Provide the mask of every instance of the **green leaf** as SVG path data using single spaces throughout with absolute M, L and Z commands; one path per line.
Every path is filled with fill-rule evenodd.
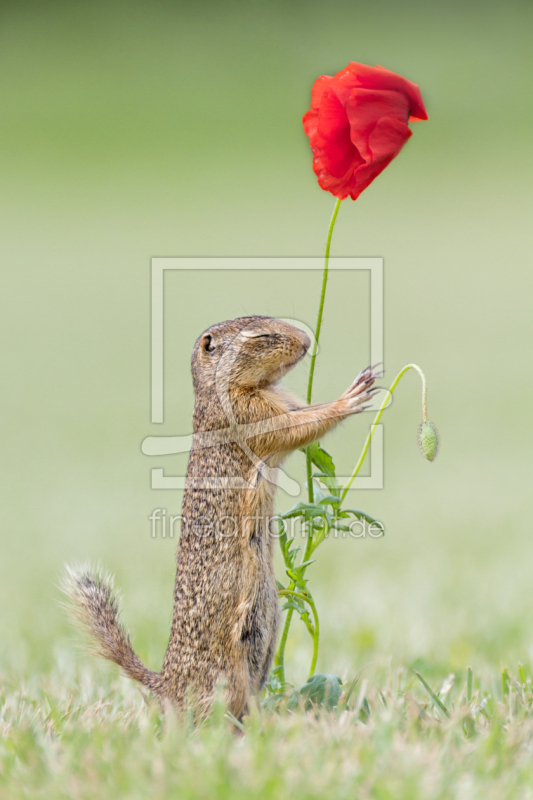
M 329 492 L 335 495 L 338 495 L 340 500 L 341 487 L 338 483 L 336 478 L 329 477 L 323 474 L 319 473 L 313 473 L 313 477 L 319 480 L 327 488 Z
M 285 535 L 285 539 L 280 537 L 280 546 L 281 550 L 285 563 L 286 567 L 289 568 L 293 566 L 295 562 L 297 554 L 300 550 L 300 546 L 296 546 L 291 550 L 291 546 L 293 543 L 293 539 L 288 539 Z
M 298 601 L 298 599 L 294 598 L 289 598 L 291 599 L 286 599 L 286 601 L 280 610 L 283 612 L 289 609 L 292 609 L 300 613 L 303 613 L 302 608 L 302 601 Z
M 335 466 L 331 455 L 327 451 L 322 448 L 318 442 L 316 442 L 308 447 L 308 451 L 310 452 L 312 463 L 325 475 L 329 477 L 335 477 L 336 475 Z
M 313 473 L 313 477 L 316 478 L 327 487 L 328 491 L 335 495 L 339 496 L 340 500 L 341 488 L 336 478 L 325 475 L 321 473 Z
M 318 500 L 319 504 L 323 505 L 327 505 L 338 506 L 341 502 L 339 497 L 330 494 L 324 496 Z
M 325 673 L 321 673 L 313 676 L 309 679 L 305 685 L 300 688 L 300 694 L 306 698 L 306 709 L 313 707 L 321 706 L 330 710 L 337 706 L 341 693 L 341 679 L 337 676 Z
M 292 550 L 287 551 L 286 558 L 286 567 L 290 567 L 294 566 L 295 561 L 300 549 L 301 548 L 297 547 Z
M 287 574 L 291 581 L 295 584 L 300 588 L 305 590 L 305 585 L 307 582 L 304 577 L 305 567 L 302 571 L 302 566 L 286 570 Z
M 312 547 L 311 553 L 321 544 L 329 533 L 331 527 L 328 525 L 317 531 L 313 534 Z
M 283 705 L 286 701 L 285 693 L 281 692 L 273 692 L 269 694 L 261 700 L 261 708 L 269 712 L 280 712 Z
M 341 491 L 336 476 L 336 469 L 331 455 L 325 450 L 317 442 L 307 448 L 310 454 L 312 463 L 318 468 L 319 472 L 312 475 L 319 479 L 327 488 L 332 495 L 340 498 Z
M 281 515 L 282 519 L 301 517 L 306 521 L 310 521 L 317 517 L 325 518 L 327 513 L 324 506 L 300 502 Z
M 308 566 L 314 562 L 313 560 L 309 560 L 304 562 L 297 567 L 294 567 L 291 569 L 286 570 L 288 577 L 306 592 L 306 585 L 307 581 L 304 577 L 305 572 Z
M 288 698 L 286 706 L 287 710 L 293 710 L 297 708 L 300 700 L 298 692 L 294 689 Z
M 362 511 L 355 509 L 341 508 L 338 513 L 339 518 L 345 518 L 352 515 L 358 519 L 367 521 L 370 524 L 374 524 L 380 526 L 382 529 L 382 523 L 378 520 L 369 515 Z
M 308 627 L 313 625 L 312 624 L 309 613 L 306 609 L 305 611 L 304 610 L 300 615 L 302 620 Z

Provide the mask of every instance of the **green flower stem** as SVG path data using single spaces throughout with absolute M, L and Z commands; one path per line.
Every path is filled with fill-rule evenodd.
M 310 607 L 312 611 L 314 620 L 314 630 L 312 634 L 313 642 L 313 654 L 308 678 L 311 678 L 314 674 L 318 657 L 319 637 L 319 619 L 315 604 L 311 597 L 298 592 L 296 592 L 291 589 L 279 590 L 280 596 L 293 596 L 298 598 L 307 603 Z
M 326 242 L 325 259 L 319 308 L 309 374 L 306 403 L 310 404 L 312 399 L 312 391 L 315 367 L 318 349 L 318 345 L 321 329 L 329 269 L 329 259 L 332 236 L 341 201 L 340 197 L 336 201 L 330 223 Z M 280 681 L 285 684 L 285 670 L 284 663 L 285 649 L 293 614 L 293 609 L 288 609 L 284 623 L 275 661 L 276 665 L 280 667 Z M 312 463 L 309 448 L 306 452 L 306 470 L 308 497 L 310 503 L 314 502 L 314 494 L 312 476 Z M 315 630 L 313 659 L 311 667 L 310 678 L 313 674 L 318 654 L 318 617 L 313 603 L 314 614 L 316 619 Z M 312 550 L 312 529 L 309 524 L 306 546 L 303 561 L 308 561 Z M 293 592 L 295 584 L 291 582 L 287 591 Z
M 307 403 L 311 404 L 314 372 L 318 348 L 318 343 L 320 335 L 327 283 L 329 266 L 329 257 L 332 235 L 335 223 L 342 200 L 339 198 L 336 202 L 331 219 L 327 238 L 325 254 L 325 261 L 321 294 L 316 329 L 315 339 L 312 353 L 307 392 Z
M 279 680 L 283 686 L 285 683 L 285 650 L 294 609 L 289 608 L 286 615 L 275 659 L 276 666 L 279 667 Z M 287 590 L 282 591 L 293 591 L 295 587 L 295 583 L 291 582 Z
M 310 522 L 307 527 L 307 535 L 306 546 L 302 560 L 302 563 L 309 561 L 313 550 L 313 532 L 312 523 Z M 310 501 L 313 502 L 313 500 Z
M 315 367 L 318 349 L 318 344 L 321 330 L 323 313 L 329 269 L 329 258 L 332 235 L 340 205 L 342 201 L 339 197 L 336 202 L 330 223 L 326 244 L 324 269 L 319 307 L 315 336 L 311 358 L 307 392 L 307 403 L 310 404 L 312 399 L 312 391 Z M 306 457 L 306 470 L 309 502 L 312 503 L 314 499 L 314 495 L 312 479 L 312 465 L 310 453 L 307 450 Z
M 292 620 L 294 609 L 290 608 L 287 611 L 275 659 L 275 664 L 280 667 L 279 676 L 281 683 L 285 683 L 285 649 Z M 309 560 L 312 550 L 312 529 L 310 523 L 308 529 L 306 546 L 304 555 L 302 559 L 302 563 Z M 318 636 L 316 639 L 316 653 L 313 658 L 313 665 L 316 663 L 318 652 Z M 296 585 L 292 580 L 287 590 L 294 593 L 294 591 Z M 316 608 L 314 613 L 316 614 Z
M 409 364 L 403 368 L 396 377 L 380 407 L 372 425 L 364 445 L 361 455 L 353 472 L 341 495 L 341 505 L 344 500 L 346 494 L 358 473 L 363 463 L 369 448 L 372 437 L 390 398 L 403 375 L 410 369 L 415 369 L 420 375 L 422 382 L 422 408 L 423 420 L 427 421 L 427 385 L 425 375 L 418 365 L 414 364 Z
M 275 664 L 279 669 L 279 678 L 281 683 L 285 685 L 285 660 L 284 662 L 285 648 L 293 613 L 293 608 L 288 609 L 275 657 Z M 278 523 L 279 527 L 279 539 L 283 556 L 285 562 L 285 566 L 287 570 L 292 568 L 292 563 L 287 555 L 287 547 L 288 543 L 286 530 L 283 522 L 279 519 Z M 290 591 L 294 590 L 296 585 L 294 581 L 290 581 L 288 589 Z

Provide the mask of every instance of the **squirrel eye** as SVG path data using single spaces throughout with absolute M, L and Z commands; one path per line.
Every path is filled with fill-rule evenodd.
M 215 350 L 215 345 L 213 339 L 213 338 L 210 334 L 206 334 L 204 337 L 203 342 L 204 351 L 211 352 Z
M 249 339 L 266 338 L 270 338 L 271 334 L 267 332 L 257 331 L 253 331 L 255 330 L 249 331 L 245 330 L 240 333 L 244 338 Z

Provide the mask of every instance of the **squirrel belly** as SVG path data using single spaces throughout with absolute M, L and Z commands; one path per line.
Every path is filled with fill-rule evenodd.
M 239 720 L 247 711 L 251 695 L 260 691 L 268 677 L 275 650 L 280 614 L 273 563 L 276 535 L 270 528 L 276 492 L 275 470 L 288 454 L 319 439 L 345 418 L 360 411 L 371 396 L 374 377 L 370 369 L 364 370 L 337 401 L 311 406 L 292 396 L 279 383 L 280 379 L 304 357 L 310 345 L 309 337 L 296 327 L 269 317 L 251 316 L 215 324 L 198 338 L 192 353 L 192 373 L 195 396 L 193 420 L 193 443 L 188 463 L 178 550 L 173 612 L 169 642 L 161 673 L 153 673 L 140 662 L 120 621 L 117 599 L 110 578 L 100 571 L 70 570 L 65 587 L 77 618 L 95 642 L 99 653 L 120 666 L 126 674 L 152 691 L 164 707 L 170 705 L 180 712 L 192 703 L 202 717 L 209 713 L 217 685 L 222 684 L 228 710 Z

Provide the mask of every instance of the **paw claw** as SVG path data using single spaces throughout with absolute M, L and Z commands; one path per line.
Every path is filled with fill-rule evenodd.
M 374 373 L 374 369 L 383 362 L 378 363 L 367 367 L 362 370 L 354 381 L 345 392 L 341 398 L 347 402 L 347 404 L 351 414 L 363 410 L 361 403 L 373 399 L 376 392 L 383 391 L 383 387 L 379 387 L 373 386 L 377 377 L 381 377 L 383 375 Z M 372 407 L 368 404 L 364 410 Z

